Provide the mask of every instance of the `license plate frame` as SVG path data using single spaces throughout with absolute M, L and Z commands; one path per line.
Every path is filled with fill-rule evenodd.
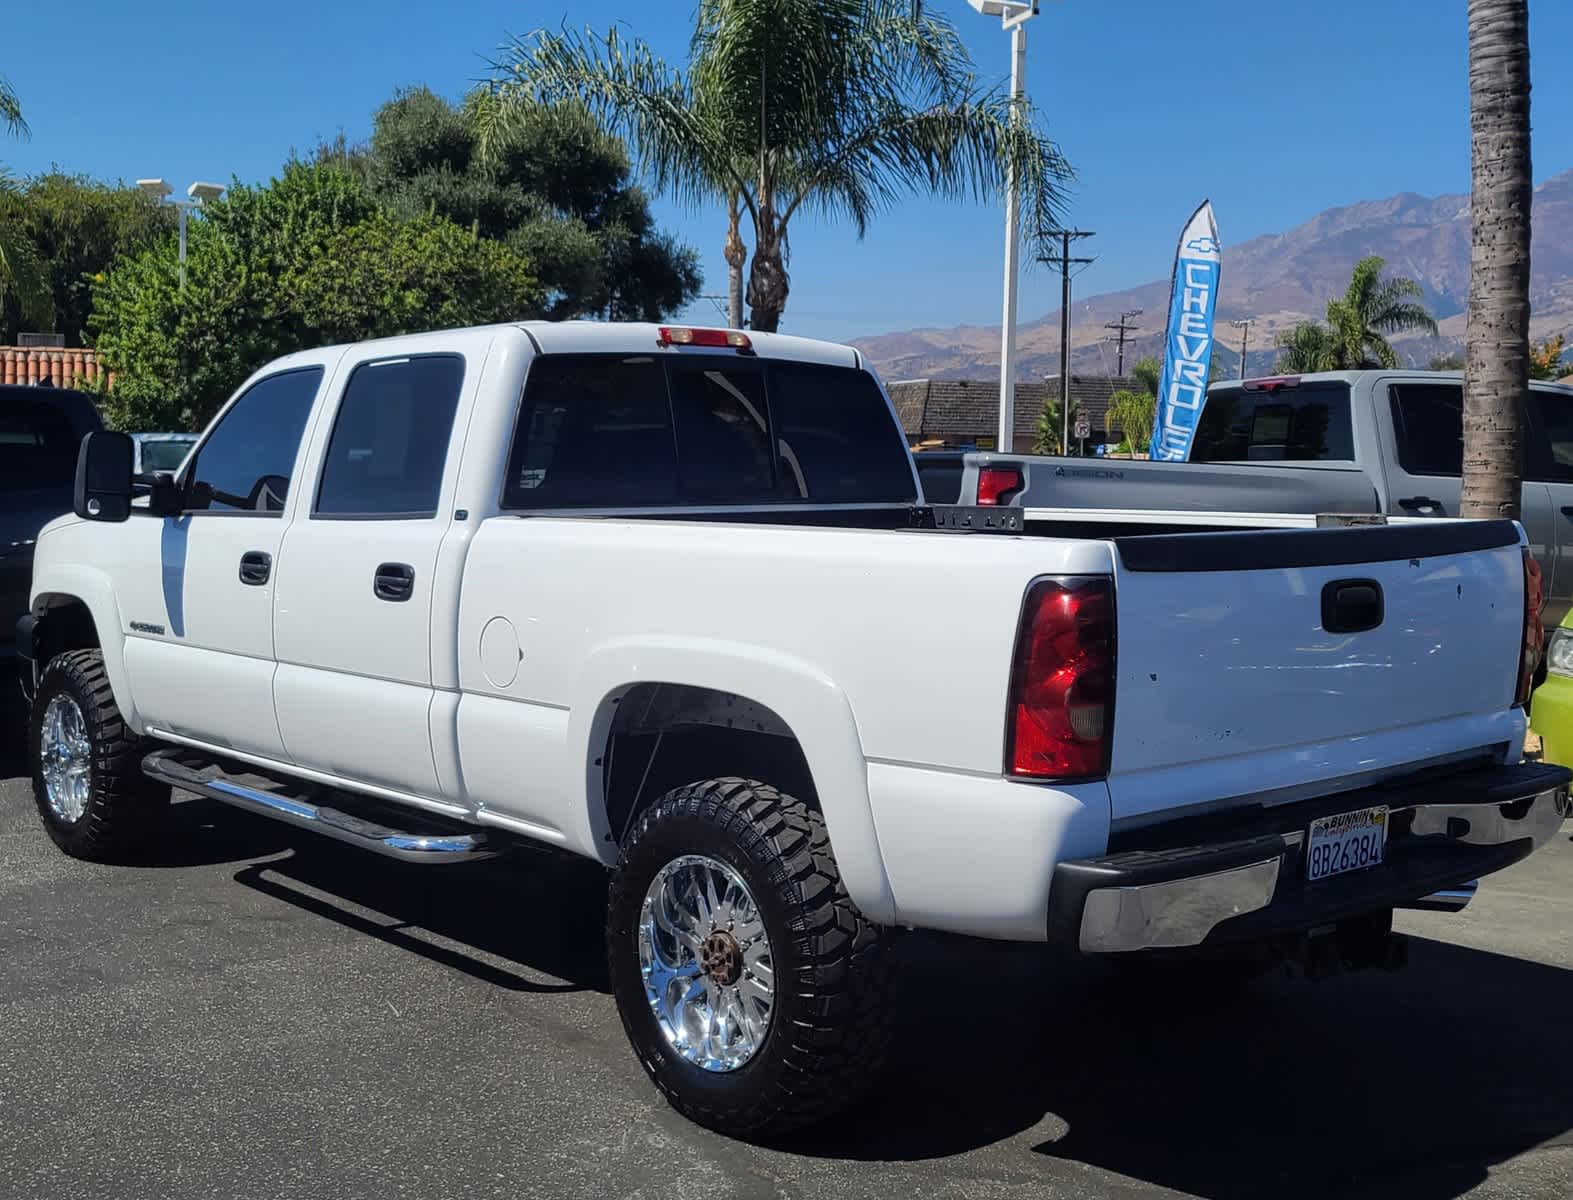
M 1307 830 L 1305 844 L 1305 875 L 1307 882 L 1314 883 L 1358 871 L 1381 866 L 1384 862 L 1390 812 L 1388 806 L 1378 805 L 1320 817 L 1312 821 Z

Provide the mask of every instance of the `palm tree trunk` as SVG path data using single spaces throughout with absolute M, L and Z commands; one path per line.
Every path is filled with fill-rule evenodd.
M 756 230 L 756 246 L 751 260 L 747 297 L 751 309 L 750 328 L 764 332 L 776 332 L 787 299 L 789 280 L 784 264 L 785 248 L 785 231 L 779 223 L 773 203 L 761 195 Z
M 1527 0 L 1468 0 L 1472 175 L 1470 287 L 1467 312 L 1461 516 L 1518 518 L 1521 510 L 1523 399 L 1527 390 L 1531 192 Z
M 740 235 L 740 197 L 735 187 L 728 194 L 728 230 L 724 250 L 724 257 L 728 267 L 728 324 L 730 328 L 739 329 L 743 327 L 743 269 L 747 256 L 747 248 Z

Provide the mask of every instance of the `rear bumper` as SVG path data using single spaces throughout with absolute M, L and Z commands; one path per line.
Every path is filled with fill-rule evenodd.
M 1184 820 L 1125 835 L 1108 855 L 1059 863 L 1052 878 L 1048 919 L 1050 940 L 1090 954 L 1183 948 L 1263 939 L 1302 932 L 1377 909 L 1410 906 L 1461 908 L 1471 881 L 1518 862 L 1551 837 L 1569 812 L 1567 786 L 1573 774 L 1558 765 L 1524 764 L 1417 777 L 1278 808 Z M 1309 883 L 1304 878 L 1304 838 L 1314 818 L 1376 805 L 1390 808 L 1388 844 L 1382 866 Z

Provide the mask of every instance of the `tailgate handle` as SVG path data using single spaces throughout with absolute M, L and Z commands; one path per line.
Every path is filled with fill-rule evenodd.
M 1373 629 L 1381 624 L 1384 616 L 1383 592 L 1379 583 L 1373 579 L 1335 580 L 1324 586 L 1321 596 L 1322 628 L 1329 633 L 1357 633 Z

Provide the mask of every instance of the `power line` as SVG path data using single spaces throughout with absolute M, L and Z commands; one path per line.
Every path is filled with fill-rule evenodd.
M 1060 363 L 1061 384 L 1060 399 L 1062 422 L 1061 452 L 1069 456 L 1070 418 L 1070 389 L 1069 330 L 1072 266 L 1090 264 L 1095 260 L 1090 257 L 1071 257 L 1071 241 L 1095 236 L 1093 231 L 1059 229 L 1045 232 L 1060 239 L 1061 247 L 1059 254 L 1040 256 L 1039 261 L 1047 265 L 1060 267 L 1062 281 L 1062 293 Z
M 1140 327 L 1129 323 L 1130 318 L 1142 315 L 1143 310 L 1139 308 L 1132 310 L 1128 310 L 1121 313 L 1118 322 L 1105 323 L 1104 328 L 1117 331 L 1117 375 L 1123 376 L 1123 352 L 1128 333 L 1132 333 L 1138 331 Z

